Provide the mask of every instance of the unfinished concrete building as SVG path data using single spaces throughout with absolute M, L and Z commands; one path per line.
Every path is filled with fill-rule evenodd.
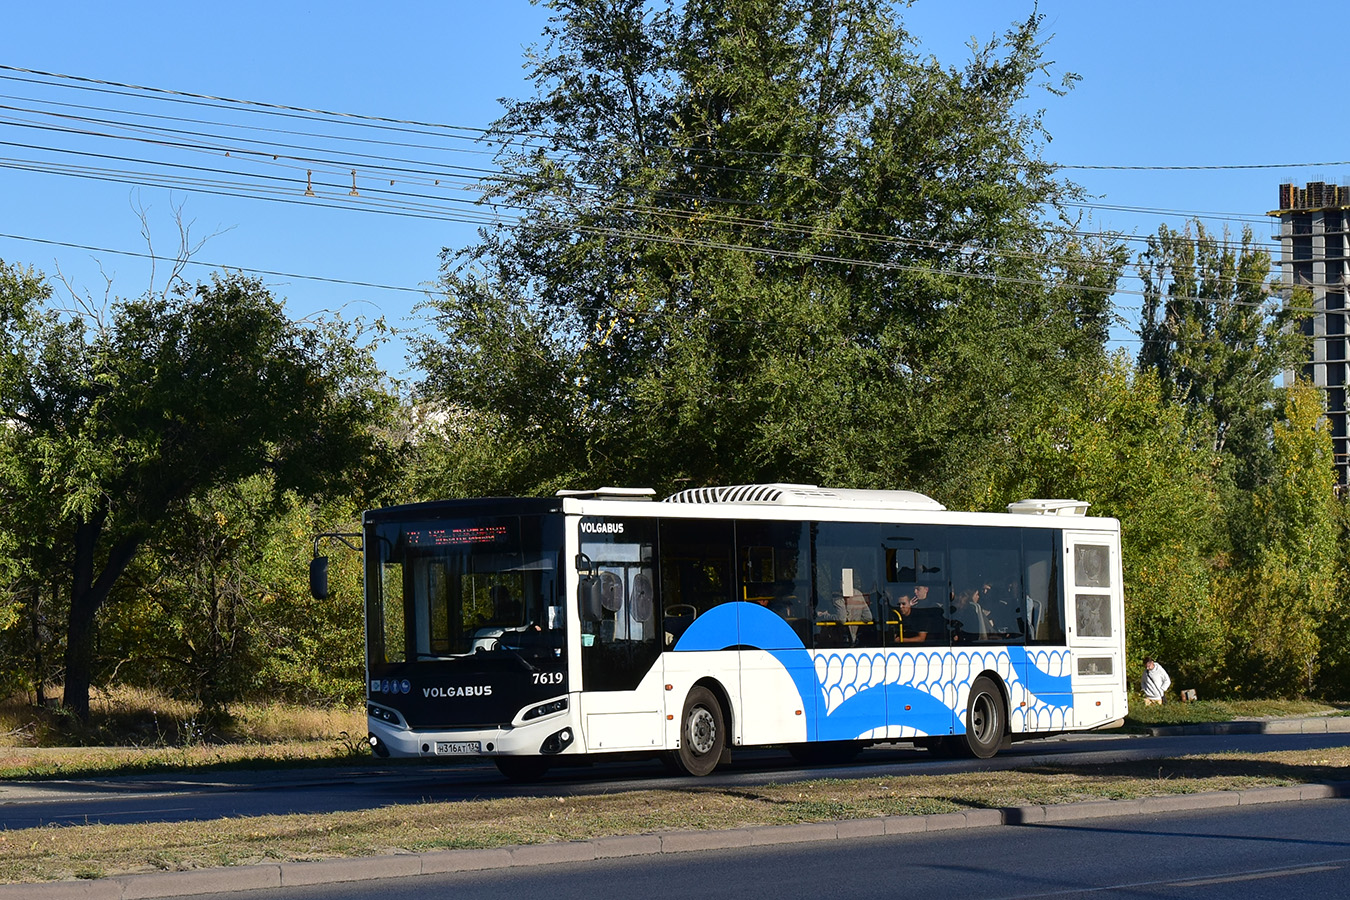
M 1268 214 L 1279 219 L 1280 254 L 1276 263 L 1282 284 L 1308 289 L 1314 312 L 1303 328 L 1313 339 L 1310 357 L 1301 374 L 1326 391 L 1327 419 L 1332 434 L 1339 484 L 1350 484 L 1350 441 L 1347 437 L 1347 358 L 1346 297 L 1350 279 L 1350 187 L 1311 181 L 1301 188 L 1289 183 L 1279 185 L 1279 209 Z

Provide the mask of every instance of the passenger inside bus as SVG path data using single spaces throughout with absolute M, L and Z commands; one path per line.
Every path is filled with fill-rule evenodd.
M 954 592 L 950 618 L 953 642 L 970 642 L 986 640 L 991 627 L 989 616 L 979 602 L 980 593 L 977 588 L 964 588 Z
M 922 612 L 916 612 L 916 607 L 920 607 L 927 601 L 929 590 L 928 585 L 910 585 L 908 589 L 893 601 L 892 620 L 894 627 L 890 629 L 892 636 L 891 640 L 896 643 L 916 643 L 926 641 L 929 635 L 927 623 L 923 622 L 924 616 Z
M 901 636 L 904 643 L 945 644 L 947 633 L 947 614 L 941 594 L 934 590 L 932 586 L 924 584 L 917 584 L 908 587 L 909 595 L 914 598 L 910 610 L 903 618 L 903 632 Z
M 980 595 L 980 604 L 986 612 L 989 623 L 989 638 L 996 640 L 1011 640 L 1021 638 L 1023 631 L 1023 614 L 1022 603 L 1019 599 L 1021 595 L 1020 582 L 1015 578 L 986 584 Z
M 855 569 L 850 567 L 831 569 L 823 566 L 817 568 L 817 588 L 819 592 L 815 614 L 815 647 L 868 647 L 879 645 L 872 597 L 876 587 L 870 593 L 855 581 Z M 827 596 L 822 590 L 827 584 L 830 589 Z

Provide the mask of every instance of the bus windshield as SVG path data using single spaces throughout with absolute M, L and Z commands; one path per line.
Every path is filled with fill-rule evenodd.
M 372 525 L 370 564 L 368 574 L 368 643 L 372 665 L 448 659 L 509 650 L 521 653 L 561 657 L 563 646 L 564 613 L 558 588 L 558 537 L 544 534 L 558 525 L 542 516 L 501 516 Z

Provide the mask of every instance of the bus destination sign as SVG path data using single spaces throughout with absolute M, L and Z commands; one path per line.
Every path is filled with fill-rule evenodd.
M 466 524 L 404 530 L 404 538 L 407 546 L 416 547 L 479 545 L 504 543 L 510 539 L 508 525 Z

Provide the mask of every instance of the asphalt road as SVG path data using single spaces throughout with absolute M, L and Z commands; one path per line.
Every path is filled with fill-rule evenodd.
M 467 896 L 480 900 L 518 900 L 522 897 L 548 897 L 552 900 L 592 900 L 598 894 L 654 900 L 795 900 L 927 898 L 982 898 L 1014 900 L 1102 897 L 1280 900 L 1305 896 L 1332 898 L 1350 896 L 1350 800 L 1329 800 L 1035 825 L 1009 826 L 815 843 L 556 864 L 544 866 L 198 896 L 199 900 L 258 897 L 274 900 L 340 900 L 371 897 L 410 900 Z
M 668 776 L 657 762 L 605 762 L 586 767 L 554 770 L 537 785 L 521 786 L 505 782 L 490 763 L 225 772 L 176 777 L 157 776 L 34 782 L 0 782 L 0 829 L 17 829 L 54 824 L 110 824 L 155 821 L 191 821 L 233 816 L 346 811 L 404 803 L 452 801 L 510 796 L 572 796 L 678 786 L 683 783 L 717 786 L 748 786 L 821 777 L 873 777 L 884 774 L 934 774 L 1043 764 L 1080 765 L 1235 750 L 1256 752 L 1350 746 L 1350 733 L 1322 734 L 1192 735 L 1172 737 L 1084 736 L 1019 743 L 992 760 L 937 760 L 915 749 L 876 748 L 865 751 L 853 765 L 803 768 L 781 751 L 738 752 L 731 763 L 705 779 L 684 779 Z

